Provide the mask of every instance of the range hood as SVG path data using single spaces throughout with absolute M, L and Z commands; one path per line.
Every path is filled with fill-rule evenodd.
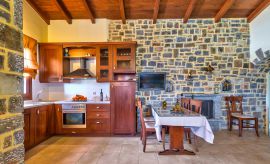
M 88 68 L 87 70 L 86 63 L 86 59 L 84 58 L 80 58 L 80 68 L 75 70 L 75 71 L 69 73 L 65 75 L 64 74 L 64 79 L 82 79 L 95 78 L 95 76 Z

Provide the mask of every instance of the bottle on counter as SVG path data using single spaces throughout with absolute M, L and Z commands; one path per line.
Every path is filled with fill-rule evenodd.
M 100 101 L 103 101 L 103 93 L 101 88 L 100 97 Z

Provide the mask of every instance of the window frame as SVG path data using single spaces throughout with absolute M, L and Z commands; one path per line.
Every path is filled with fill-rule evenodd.
M 26 78 L 26 86 L 25 84 L 26 88 L 26 93 L 24 94 L 23 92 L 23 96 L 24 100 L 32 100 L 32 77 L 30 76 L 28 76 L 23 78 Z

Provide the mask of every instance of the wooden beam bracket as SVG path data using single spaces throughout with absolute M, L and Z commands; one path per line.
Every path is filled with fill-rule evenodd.
M 95 21 L 95 18 L 91 9 L 87 1 L 88 0 L 82 0 L 84 6 L 87 11 L 88 15 L 91 20 L 91 21 L 94 25 Z
M 253 21 L 260 13 L 270 5 L 270 0 L 264 0 L 255 10 L 251 12 L 247 18 L 247 20 L 249 23 Z
M 27 1 L 29 4 L 40 16 L 49 26 L 50 24 L 50 20 L 48 16 L 32 1 L 34 0 L 27 0 Z
M 159 11 L 160 1 L 161 0 L 155 0 L 154 8 L 153 19 L 153 23 L 155 24 L 157 20 Z
M 234 0 L 226 0 L 222 7 L 221 7 L 219 11 L 216 15 L 215 18 L 215 22 L 219 22 L 223 16 L 224 16 L 234 3 L 236 1 Z
M 183 22 L 186 23 L 188 22 L 188 20 L 190 17 L 195 6 L 196 0 L 190 0 L 190 2 L 184 17 Z
M 122 21 L 123 24 L 127 23 L 126 22 L 125 10 L 124 5 L 124 0 L 119 0 L 120 14 Z
M 66 20 L 68 24 L 72 24 L 72 18 L 68 11 L 64 5 L 62 1 L 58 0 L 54 0 L 54 3 L 60 11 L 65 18 L 65 20 Z

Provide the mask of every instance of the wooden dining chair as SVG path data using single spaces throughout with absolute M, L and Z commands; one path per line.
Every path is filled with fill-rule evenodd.
M 225 97 L 227 111 L 228 121 L 228 128 L 231 132 L 232 130 L 232 126 L 233 124 L 238 125 L 239 129 L 239 135 L 241 138 L 242 134 L 242 129 L 245 128 L 255 128 L 256 133 L 259 138 L 258 125 L 258 118 L 255 117 L 250 115 L 243 114 L 243 110 L 242 106 L 243 98 L 242 96 L 227 96 L 229 97 Z M 254 124 L 250 124 L 250 121 L 254 121 Z M 233 120 L 237 120 L 237 123 L 234 123 Z
M 148 134 L 152 134 L 156 132 L 155 127 L 155 122 L 151 121 L 145 121 L 143 114 L 143 110 L 142 105 L 140 99 L 137 99 L 137 106 L 140 112 L 141 131 L 141 138 L 143 145 L 143 151 L 144 153 L 146 149 L 147 139 Z M 162 130 L 162 138 L 163 148 L 165 151 L 165 134 L 163 128 Z
M 190 105 L 190 100 L 192 99 L 188 98 L 181 98 L 181 107 L 182 107 L 189 110 L 190 108 L 189 109 Z
M 202 101 L 201 100 L 191 99 L 190 98 L 189 110 L 193 110 L 191 111 L 201 114 L 202 105 Z M 190 145 L 191 143 L 192 145 L 191 134 L 191 130 L 192 129 L 188 128 L 183 129 L 185 130 L 185 134 L 187 139 Z M 194 143 L 195 149 L 198 153 L 199 150 L 198 149 L 198 138 L 195 134 L 193 138 L 194 139 Z

